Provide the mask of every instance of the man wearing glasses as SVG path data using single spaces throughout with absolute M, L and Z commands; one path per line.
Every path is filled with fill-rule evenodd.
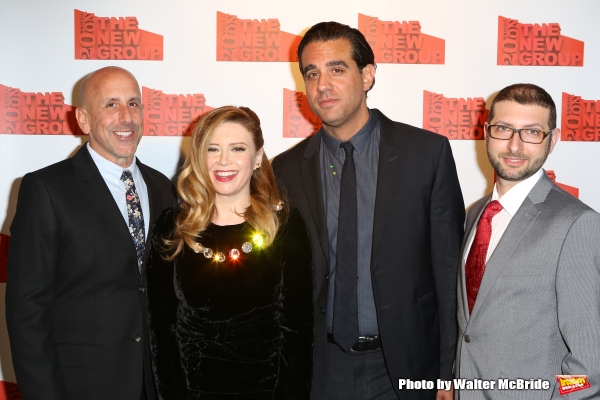
M 455 376 L 464 380 L 455 381 L 460 399 L 565 399 L 600 399 L 600 215 L 555 185 L 546 175 L 541 167 L 559 139 L 560 129 L 556 127 L 556 107 L 550 95 L 540 87 L 530 84 L 515 84 L 501 90 L 492 103 L 485 129 L 485 139 L 488 156 L 497 176 L 493 192 L 473 205 L 467 215 L 458 283 L 457 315 L 459 328 Z M 559 398 L 561 390 L 573 393 Z M 570 378 L 561 378 L 556 375 L 577 375 Z

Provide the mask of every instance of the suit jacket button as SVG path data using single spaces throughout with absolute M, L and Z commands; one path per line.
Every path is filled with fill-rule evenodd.
M 320 311 L 321 315 L 325 315 L 325 309 L 324 307 L 320 307 Z
M 145 288 L 144 286 L 140 286 L 139 289 L 140 292 L 143 293 L 145 292 Z
M 469 335 L 465 335 L 464 337 L 464 341 L 467 343 L 470 343 L 471 341 L 471 337 Z
M 135 342 L 140 342 L 141 338 L 142 337 L 138 334 L 134 334 L 132 337 L 132 340 Z

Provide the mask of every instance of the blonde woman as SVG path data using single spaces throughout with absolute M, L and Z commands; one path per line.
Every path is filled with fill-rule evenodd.
M 287 209 L 264 151 L 260 120 L 249 108 L 226 106 L 212 111 L 202 118 L 193 130 L 190 149 L 177 184 L 182 203 L 178 209 L 166 211 L 157 219 L 150 240 L 148 260 L 147 282 L 150 334 L 153 365 L 159 398 L 167 399 L 308 399 L 311 385 L 313 325 L 312 286 L 312 255 L 308 234 L 298 211 Z

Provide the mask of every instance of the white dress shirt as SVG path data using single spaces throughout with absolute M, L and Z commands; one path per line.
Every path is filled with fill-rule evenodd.
M 92 149 L 88 141 L 87 148 L 94 162 L 98 168 L 112 195 L 125 221 L 127 226 L 129 226 L 129 220 L 127 211 L 126 196 L 126 190 L 125 183 L 120 180 L 124 170 L 127 169 L 132 173 L 133 180 L 139 197 L 144 218 L 145 238 L 147 241 L 150 219 L 149 200 L 147 187 L 143 178 L 141 172 L 137 166 L 135 156 L 131 165 L 127 168 L 123 168 L 116 164 L 106 159 Z
M 499 197 L 497 189 L 497 182 L 495 185 L 490 202 L 497 199 L 504 208 L 492 218 L 492 229 L 491 236 L 486 258 L 486 264 L 492 254 L 513 217 L 518 210 L 529 193 L 541 177 L 545 172 L 542 168 L 532 176 L 520 182 L 507 191 L 502 197 Z M 469 245 L 465 249 L 463 256 L 463 265 L 465 265 L 473 239 L 477 230 L 474 229 L 469 239 Z

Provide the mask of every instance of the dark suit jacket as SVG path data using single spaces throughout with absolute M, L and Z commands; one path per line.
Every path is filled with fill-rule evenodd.
M 6 315 L 15 372 L 23 399 L 63 400 L 67 399 L 88 400 L 140 399 L 143 384 L 151 399 L 155 398 L 147 338 L 145 278 L 138 273 L 136 251 L 127 226 L 109 190 L 85 146 L 71 158 L 27 175 L 23 178 L 19 193 L 16 215 L 11 226 L 11 244 L 9 252 L 6 295 Z M 137 162 L 148 188 L 150 207 L 150 223 L 163 209 L 173 206 L 176 200 L 172 183 L 162 173 Z
M 456 335 L 455 299 L 456 274 L 463 231 L 464 205 L 450 146 L 445 137 L 404 124 L 391 121 L 377 110 L 370 110 L 380 114 L 380 126 L 381 138 L 371 257 L 372 282 L 384 355 L 392 383 L 398 393 L 398 379 L 433 380 L 440 378 L 451 379 Z M 314 312 L 315 317 L 314 368 L 312 398 L 317 399 L 323 387 L 327 363 L 326 350 L 326 304 L 328 287 L 329 261 L 328 238 L 322 191 L 319 150 L 322 137 L 317 133 L 274 159 L 273 166 L 277 177 L 284 185 L 293 207 L 300 209 L 311 235 L 315 269 Z M 403 399 L 429 399 L 435 391 L 413 390 L 402 392 Z

